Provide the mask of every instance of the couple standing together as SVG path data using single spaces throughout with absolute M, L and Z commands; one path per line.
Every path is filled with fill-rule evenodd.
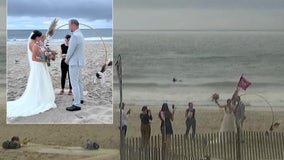
M 47 63 L 39 58 L 38 56 L 44 52 L 46 48 L 39 43 L 42 41 L 42 32 L 35 30 L 31 34 L 28 40 L 27 51 L 28 49 L 28 56 L 30 67 L 30 72 L 26 88 L 23 94 L 18 100 L 12 101 L 7 102 L 7 117 L 9 118 L 22 117 L 34 115 L 48 110 L 54 108 L 56 108 L 54 91 L 48 69 Z M 79 22 L 75 19 L 71 19 L 69 22 L 69 29 L 71 30 L 72 34 L 71 38 L 69 42 L 69 46 L 65 60 L 65 63 L 69 65 L 69 70 L 73 93 L 74 98 L 73 105 L 65 109 L 68 111 L 76 111 L 81 110 L 80 104 L 84 103 L 83 98 L 82 69 L 84 62 L 84 37 L 79 27 Z
M 238 128 L 239 129 L 242 130 L 244 119 L 245 121 L 245 106 L 243 102 L 241 100 L 239 94 L 238 96 L 239 89 L 236 89 L 231 99 L 227 99 L 227 103 L 224 105 L 220 105 L 216 98 L 215 101 L 215 102 L 220 108 L 224 108 L 224 115 L 220 130 L 220 132 L 236 132 Z

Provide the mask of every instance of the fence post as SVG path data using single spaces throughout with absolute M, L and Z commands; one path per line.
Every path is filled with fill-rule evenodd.
M 118 59 L 115 65 L 116 65 L 117 72 L 119 81 L 120 91 L 120 102 L 119 106 L 120 112 L 120 117 L 119 115 L 120 119 L 120 159 L 123 160 L 125 159 L 124 148 L 125 150 L 125 136 L 122 129 L 122 96 L 123 98 L 122 93 L 122 66 L 121 57 L 119 54 Z
M 141 140 L 139 137 L 134 138 L 126 138 L 123 153 L 124 156 L 122 160 L 193 160 L 203 158 L 209 156 L 212 158 L 222 159 L 243 160 L 266 159 L 283 159 L 284 151 L 283 152 L 284 145 L 283 147 L 284 133 L 276 133 L 272 132 L 268 134 L 261 132 L 244 131 L 242 134 L 240 130 L 238 135 L 234 132 L 226 132 L 206 134 L 197 134 L 194 139 L 188 139 L 182 135 L 172 135 L 171 139 L 171 148 L 165 148 L 170 146 L 165 146 L 163 139 L 160 135 L 154 136 L 151 137 L 150 145 L 142 147 Z M 245 139 L 245 143 L 242 143 L 241 135 Z M 232 145 L 228 143 L 233 142 Z
M 240 129 L 238 125 L 237 126 L 237 133 L 236 146 L 236 150 L 237 160 L 241 160 L 241 151 L 240 142 L 241 144 L 240 139 Z

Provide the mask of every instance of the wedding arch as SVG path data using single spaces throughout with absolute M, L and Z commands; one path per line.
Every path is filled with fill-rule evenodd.
M 104 64 L 107 64 L 108 55 L 107 50 L 107 48 L 104 41 L 102 37 L 96 29 L 86 24 L 82 23 L 79 24 L 89 28 L 91 30 L 95 32 L 98 37 L 99 37 L 101 42 L 102 42 L 104 50 L 105 56 L 104 60 Z M 68 26 L 68 22 L 67 24 L 64 24 L 56 28 L 55 30 L 57 30 L 65 26 Z
M 277 121 L 279 120 L 276 120 L 273 108 L 272 106 L 267 99 L 263 96 L 259 94 L 251 94 L 243 93 L 245 94 L 241 94 L 240 97 L 254 96 L 258 98 L 263 101 L 263 102 L 267 104 L 266 108 L 267 107 L 269 107 L 271 114 L 271 119 L 272 117 L 270 128 L 269 126 L 269 131 L 273 131 L 275 127 L 276 128 L 281 124 Z
M 103 45 L 104 59 L 103 65 L 101 67 L 100 71 L 97 71 L 95 74 L 95 78 L 93 82 L 94 83 L 90 82 L 89 85 L 96 83 L 96 79 L 101 79 L 103 77 L 105 69 L 107 66 L 111 66 L 112 64 L 112 62 L 109 58 L 108 60 L 108 54 L 106 45 L 104 40 L 101 35 L 95 28 L 83 23 L 80 23 L 80 26 L 84 26 L 91 30 L 91 31 L 95 32 L 95 33 L 99 38 Z M 69 25 L 68 23 L 58 26 L 57 25 L 58 19 L 56 18 L 54 18 L 51 23 L 46 33 L 46 37 L 47 37 L 46 41 L 46 45 L 48 45 L 49 41 L 50 38 L 55 34 L 56 30 L 61 29 L 61 28 Z M 101 81 L 104 83 L 104 80 Z M 108 61 L 109 60 L 109 63 Z

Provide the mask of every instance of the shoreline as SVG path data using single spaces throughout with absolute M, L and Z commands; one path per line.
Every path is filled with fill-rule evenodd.
M 271 108 L 268 106 L 246 106 L 246 111 L 255 111 L 260 112 L 264 111 L 271 112 Z M 205 110 L 220 110 L 217 105 L 199 105 L 194 103 L 194 105 L 197 109 L 198 108 Z M 163 103 L 162 103 L 159 105 L 150 105 L 146 103 L 144 104 L 128 103 L 130 104 L 126 104 L 132 108 L 137 108 L 141 107 L 145 105 L 149 106 L 147 107 L 161 108 L 161 107 Z M 284 107 L 278 106 L 272 106 L 272 110 L 275 112 L 284 112 Z M 177 109 L 181 109 L 183 110 L 187 108 L 187 104 L 183 104 L 185 105 L 175 105 L 176 110 Z M 113 103 L 114 109 L 119 108 L 119 103 Z M 168 105 L 171 105 L 173 103 L 168 103 Z
M 26 45 L 28 41 L 27 39 L 20 39 L 12 40 L 14 39 L 10 39 L 6 41 L 7 43 L 7 45 L 16 45 L 14 44 L 18 45 L 17 44 L 21 45 L 24 44 Z M 97 44 L 101 43 L 102 43 L 101 39 L 86 38 L 85 41 L 86 44 L 91 43 L 96 43 L 94 44 L 99 43 Z M 48 43 L 53 44 L 64 43 L 64 39 L 53 39 Z M 113 39 L 111 38 L 105 38 L 107 39 L 103 39 L 105 43 L 113 43 Z
M 213 93 L 220 93 L 220 104 L 226 103 L 226 99 L 231 97 L 233 93 L 233 88 L 227 88 L 217 87 L 213 88 L 203 87 L 197 87 L 185 86 L 182 88 L 175 87 L 171 88 L 146 86 L 142 87 L 131 87 L 123 86 L 123 101 L 126 103 L 131 103 L 139 105 L 149 104 L 154 105 L 162 105 L 163 102 L 167 102 L 179 106 L 186 106 L 189 101 L 190 101 L 199 106 L 214 106 L 215 104 L 211 98 Z M 265 108 L 271 106 L 277 108 L 278 110 L 284 109 L 283 91 L 284 88 L 281 85 L 278 89 L 270 88 L 257 88 L 253 87 L 246 91 L 240 91 L 241 99 L 246 106 L 250 107 L 261 108 Z M 113 91 L 114 98 L 114 102 L 118 104 L 120 95 L 118 86 L 114 86 L 114 93 Z M 118 81 L 115 78 L 114 81 Z

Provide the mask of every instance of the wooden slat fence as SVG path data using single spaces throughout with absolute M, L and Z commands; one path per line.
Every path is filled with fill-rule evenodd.
M 162 137 L 161 135 L 152 136 L 148 145 L 142 145 L 141 139 L 137 137 L 135 138 L 126 138 L 125 146 L 122 153 L 125 160 L 284 160 L 284 133 L 271 132 L 269 133 L 261 132 L 243 131 L 241 135 L 240 141 L 237 141 L 237 137 L 236 133 L 231 132 L 221 133 L 206 133 L 196 134 L 194 138 L 188 137 L 179 134 L 171 136 L 171 141 L 170 146 L 164 147 Z M 240 145 L 240 152 L 237 152 L 238 144 Z M 241 153 L 238 157 L 237 153 Z

